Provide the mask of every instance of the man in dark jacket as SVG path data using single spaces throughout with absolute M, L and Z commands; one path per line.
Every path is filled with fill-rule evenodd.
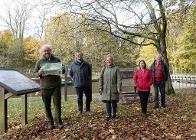
M 83 112 L 83 93 L 85 94 L 86 98 L 86 112 L 90 112 L 90 105 L 92 98 L 92 72 L 91 65 L 85 61 L 83 59 L 83 54 L 80 52 L 76 52 L 75 55 L 75 61 L 71 64 L 69 74 L 72 79 L 73 79 L 74 85 L 76 92 L 77 96 L 78 110 L 80 114 Z
M 37 71 L 39 78 L 40 76 L 41 83 L 41 87 L 42 97 L 44 104 L 46 116 L 48 124 L 48 129 L 50 129 L 50 130 L 54 128 L 54 123 L 51 111 L 51 99 L 53 95 L 53 100 L 55 111 L 55 121 L 57 125 L 58 128 L 62 128 L 63 126 L 61 118 L 61 79 L 59 75 L 45 75 L 45 74 L 42 68 L 43 68 L 43 65 L 47 63 L 57 63 L 61 62 L 59 58 L 55 57 L 51 52 L 51 50 L 50 45 L 45 44 L 42 48 L 43 53 L 43 57 L 39 60 L 36 62 L 35 71 L 36 73 Z M 64 74 L 64 67 L 61 68 L 61 69 Z
M 159 98 L 158 93 L 160 90 L 161 98 L 161 106 L 165 108 L 166 107 L 165 100 L 165 82 L 167 81 L 168 77 L 168 69 L 167 65 L 163 62 L 160 55 L 158 55 L 155 60 L 151 67 L 153 78 L 154 95 L 154 109 L 158 108 L 159 106 Z

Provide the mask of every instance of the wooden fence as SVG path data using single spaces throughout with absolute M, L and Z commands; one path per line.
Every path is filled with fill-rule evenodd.
M 196 84 L 196 75 L 171 75 L 172 82 L 173 81 L 174 81 L 182 83 L 187 83 Z

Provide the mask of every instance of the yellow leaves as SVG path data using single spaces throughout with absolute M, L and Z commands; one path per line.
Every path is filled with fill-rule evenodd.
M 160 128 L 163 129 L 167 129 L 167 126 L 162 122 L 160 122 Z
M 138 63 L 140 60 L 144 60 L 146 62 L 147 66 L 148 67 L 152 66 L 151 65 L 154 61 L 155 56 L 157 55 L 157 51 L 155 47 L 151 45 L 147 46 L 143 46 L 140 50 L 140 55 L 138 59 L 137 60 Z
M 187 120 L 187 116 L 186 115 L 181 117 L 183 120 Z
M 25 56 L 25 60 L 32 61 L 34 62 L 39 58 L 40 52 L 39 53 L 40 47 L 40 42 L 34 38 L 30 37 L 29 37 L 25 39 L 23 44 L 24 46 Z
M 110 128 L 109 131 L 111 134 L 115 134 L 114 131 L 114 129 Z
M 183 136 L 180 135 L 176 136 L 176 139 L 181 139 L 182 137 Z
M 138 107 L 135 107 L 135 108 L 137 111 L 142 110 Z
M 10 30 L 6 30 L 0 33 L 0 42 L 9 43 L 12 41 L 13 37 L 13 36 Z
M 111 137 L 112 140 L 117 140 L 117 135 L 112 135 L 112 139 Z

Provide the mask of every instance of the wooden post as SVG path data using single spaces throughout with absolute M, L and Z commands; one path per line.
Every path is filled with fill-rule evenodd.
M 65 77 L 64 80 L 65 78 L 64 85 L 64 100 L 67 101 L 67 68 L 66 68 L 64 76 Z
M 67 101 L 67 82 L 65 80 L 64 91 L 64 100 Z
M 28 107 L 27 98 L 27 94 L 25 94 L 21 96 L 22 102 L 22 107 L 23 105 L 22 109 L 23 107 L 22 112 L 22 124 L 24 125 L 28 124 L 28 115 L 27 117 L 28 110 L 27 105 Z
M 6 133 L 8 128 L 7 112 L 7 99 L 5 99 L 5 95 L 7 92 L 4 88 L 0 87 L 0 134 Z

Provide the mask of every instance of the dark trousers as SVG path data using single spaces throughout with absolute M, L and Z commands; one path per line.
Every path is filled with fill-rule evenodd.
M 92 90 L 91 86 L 87 86 L 89 87 L 76 87 L 76 89 L 75 87 L 77 96 L 78 110 L 79 112 L 83 112 L 83 92 L 85 94 L 86 98 L 86 112 L 90 111 L 90 104 L 92 100 Z
M 42 97 L 44 104 L 46 116 L 48 123 L 54 124 L 52 123 L 54 123 L 51 111 L 51 99 L 53 96 L 53 100 L 55 112 L 55 119 L 56 123 L 60 124 L 62 123 L 61 116 L 61 91 L 60 86 L 57 87 L 49 89 L 43 89 L 42 92 Z
M 140 98 L 140 102 L 143 115 L 144 114 L 148 113 L 147 112 L 147 107 L 148 99 L 150 92 L 150 91 L 145 92 L 147 91 L 138 91 L 138 93 Z
M 111 119 L 113 113 L 114 116 L 115 114 L 116 116 L 117 108 L 117 102 L 119 101 L 115 100 L 111 100 L 113 101 L 108 100 L 103 102 L 105 102 L 105 103 L 107 115 L 107 117 L 110 117 Z
M 154 89 L 154 106 L 157 107 L 159 106 L 159 92 L 160 90 L 161 100 L 161 106 L 165 106 L 165 83 L 166 82 L 162 81 L 159 83 L 155 82 L 153 85 Z

